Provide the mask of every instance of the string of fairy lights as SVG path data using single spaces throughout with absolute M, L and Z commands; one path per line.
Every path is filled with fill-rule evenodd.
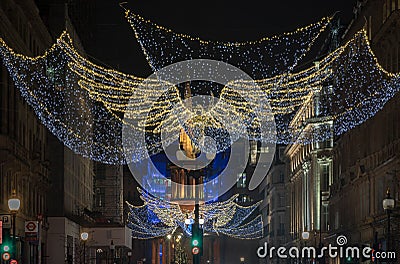
M 186 235 L 191 236 L 191 231 L 190 226 L 186 221 L 194 218 L 194 211 L 189 209 L 182 209 L 176 204 L 160 199 L 151 196 L 141 189 L 138 189 L 144 204 L 140 206 L 135 206 L 128 203 L 129 210 L 128 217 L 128 225 L 132 230 L 132 237 L 140 239 L 146 239 L 164 236 L 168 234 L 172 234 L 180 226 Z M 221 234 L 242 239 L 254 239 L 262 237 L 263 232 L 261 215 L 253 217 L 253 212 L 259 207 L 260 202 L 247 206 L 240 206 L 235 201 L 238 195 L 234 195 L 226 201 L 209 203 L 200 205 L 200 216 L 203 220 L 202 225 L 204 232 L 210 233 Z
M 212 41 L 203 39 L 185 34 L 177 33 L 171 30 L 144 18 L 137 14 L 126 9 L 125 15 L 133 30 L 152 69 L 156 71 L 166 66 L 180 61 L 193 59 L 197 58 L 217 60 L 226 62 L 248 71 L 253 78 L 264 78 L 284 73 L 294 68 L 312 46 L 318 37 L 324 32 L 332 17 L 327 17 L 322 19 L 316 23 L 297 29 L 292 32 L 287 32 L 277 36 L 270 37 L 266 37 L 253 41 L 238 42 L 226 41 Z
M 325 30 L 332 18 L 325 18 L 316 23 L 279 36 L 246 42 L 232 42 L 210 41 L 174 32 L 144 19 L 128 10 L 126 16 L 151 66 L 156 70 L 177 61 L 196 58 L 216 59 L 233 64 L 251 73 L 256 81 L 233 80 L 220 89 L 211 85 L 206 87 L 210 93 L 219 95 L 219 102 L 209 108 L 193 109 L 187 108 L 181 98 L 179 87 L 158 79 L 146 79 L 96 65 L 78 52 L 67 32 L 63 32 L 54 45 L 41 56 L 29 57 L 15 52 L 0 38 L 0 56 L 24 99 L 33 109 L 43 124 L 68 147 L 77 153 L 103 163 L 116 164 L 139 162 L 148 155 L 160 153 L 164 146 L 176 141 L 181 129 L 191 132 L 195 143 L 205 130 L 217 143 L 216 152 L 224 151 L 247 130 L 247 139 L 280 144 L 300 143 L 305 144 L 345 133 L 375 115 L 400 89 L 400 74 L 388 72 L 380 66 L 370 46 L 365 30 L 356 33 L 354 37 L 314 65 L 302 71 L 294 71 L 295 67 L 307 53 Z M 184 223 L 187 218 L 194 218 L 192 211 L 183 211 L 178 205 L 155 198 L 140 190 L 144 206 L 130 206 L 128 226 L 132 229 L 132 237 L 145 239 L 170 234 L 180 227 L 190 236 L 190 228 Z M 202 204 L 200 213 L 204 220 L 204 231 L 245 239 L 262 237 L 262 216 L 251 217 L 259 202 L 245 208 L 235 203 L 236 195 L 227 201 Z M 146 133 L 146 142 L 137 142 L 133 136 L 128 151 L 122 145 L 122 131 L 124 126 L 130 126 L 135 134 Z M 260 132 L 261 120 L 268 122 L 272 117 L 276 127 L 277 136 Z M 259 112 L 260 98 L 268 100 L 272 113 Z M 230 117 L 229 130 L 222 121 L 226 115 Z M 133 125 L 126 116 L 140 117 Z M 160 139 L 160 134 L 164 131 L 166 136 Z
M 124 125 L 130 125 L 123 117 L 132 113 L 143 117 L 133 129 L 139 133 L 159 134 L 163 128 L 170 135 L 178 135 L 181 128 L 194 130 L 191 124 L 201 125 L 209 128 L 211 135 L 220 143 L 217 152 L 225 151 L 232 139 L 240 137 L 244 124 L 249 131 L 250 140 L 273 141 L 284 144 L 293 143 L 307 143 L 318 140 L 323 140 L 333 135 L 339 135 L 360 124 L 375 114 L 399 89 L 398 74 L 389 73 L 380 66 L 370 47 L 365 31 L 362 30 L 346 43 L 322 59 L 318 64 L 299 72 L 288 72 L 254 81 L 259 89 L 254 89 L 254 85 L 242 80 L 236 80 L 229 83 L 219 92 L 219 100 L 224 104 L 216 104 L 213 108 L 205 109 L 200 115 L 183 106 L 178 87 L 159 80 L 146 80 L 142 78 L 99 66 L 84 58 L 73 46 L 71 38 L 65 31 L 53 46 L 44 55 L 33 58 L 16 53 L 1 39 L 0 44 L 0 52 L 3 62 L 26 101 L 31 105 L 43 123 L 67 146 L 79 154 L 104 163 L 117 164 L 140 161 L 145 153 L 154 154 L 161 152 L 163 144 L 170 144 L 175 138 L 164 138 L 162 143 L 158 137 L 148 136 L 146 144 L 133 142 L 131 152 L 132 160 L 127 160 L 122 145 L 121 132 Z M 257 100 L 264 95 L 270 104 L 275 120 L 277 134 L 276 138 L 258 133 L 259 123 L 253 118 Z M 330 119 L 333 123 L 313 126 L 301 112 L 314 103 L 319 111 L 312 114 L 317 121 Z M 232 120 L 232 127 L 241 128 L 228 137 L 220 121 L 227 114 L 238 118 Z M 188 116 L 196 122 L 182 123 L 179 115 Z M 251 101 L 245 101 L 240 94 L 245 94 Z M 284 35 L 285 40 L 298 34 Z M 310 127 L 307 134 L 303 132 L 306 126 Z M 245 47 L 255 43 L 248 43 L 238 46 Z M 222 105 L 230 105 L 229 114 L 227 109 Z M 255 44 L 268 42 L 268 38 Z M 298 32 L 308 31 L 306 27 Z M 174 113 L 172 109 L 181 109 Z

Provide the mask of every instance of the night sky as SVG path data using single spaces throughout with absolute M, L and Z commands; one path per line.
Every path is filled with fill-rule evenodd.
M 352 17 L 352 12 L 355 0 L 343 0 L 317 1 L 313 0 L 293 1 L 243 1 L 239 4 L 233 2 L 217 1 L 164 1 L 155 3 L 155 1 L 136 1 L 128 0 L 125 6 L 134 12 L 160 25 L 171 29 L 176 32 L 197 36 L 203 39 L 239 41 L 256 40 L 264 36 L 269 36 L 295 30 L 296 28 L 319 21 L 322 17 L 330 15 L 338 11 L 343 25 L 347 25 Z M 94 11 L 94 29 L 88 29 L 93 31 L 93 38 L 85 44 L 86 51 L 96 63 L 101 63 L 128 73 L 143 77 L 147 77 L 151 72 L 146 60 L 129 24 L 125 18 L 124 11 L 119 5 L 119 1 L 103 0 L 96 0 Z

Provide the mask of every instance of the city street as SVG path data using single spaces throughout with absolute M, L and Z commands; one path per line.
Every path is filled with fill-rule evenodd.
M 72 0 L 0 0 L 0 264 L 313 264 L 400 263 L 400 0 L 277 1 L 215 2 Z

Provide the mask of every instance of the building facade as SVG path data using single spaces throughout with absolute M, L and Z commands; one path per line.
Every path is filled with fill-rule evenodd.
M 398 207 L 400 180 L 400 159 L 399 155 L 400 133 L 400 115 L 398 110 L 400 105 L 400 95 L 397 94 L 374 116 L 362 124 L 342 135 L 323 142 L 315 142 L 306 145 L 294 144 L 288 146 L 285 153 L 288 159 L 288 172 L 289 180 L 287 184 L 288 210 L 290 210 L 290 229 L 291 245 L 306 246 L 336 245 L 336 237 L 343 235 L 348 239 L 347 245 L 362 248 L 368 246 L 381 251 L 397 251 L 395 255 L 399 256 L 400 212 Z M 389 72 L 399 72 L 400 2 L 393 0 L 359 0 L 353 10 L 355 16 L 345 31 L 341 42 L 349 40 L 358 31 L 364 28 L 367 33 L 372 49 L 382 67 Z M 301 130 L 306 134 L 308 129 L 326 123 L 321 123 L 318 117 L 317 101 L 329 94 L 329 84 L 325 84 L 327 89 L 324 89 L 298 111 L 293 121 L 293 125 L 310 121 Z M 317 260 L 323 263 L 359 263 L 370 260 L 359 258 L 337 258 L 332 259 L 328 258 Z M 397 205 L 391 212 L 390 219 L 382 204 L 389 190 Z
M 99 217 L 96 220 L 97 223 L 108 223 L 124 225 L 123 210 L 124 201 L 123 198 L 123 165 L 111 165 L 100 163 L 95 163 L 95 171 L 94 194 L 94 202 L 93 211 L 97 213 Z
M 397 256 L 400 256 L 399 248 L 400 226 L 399 209 L 394 209 L 392 214 L 390 228 L 391 234 L 388 233 L 388 217 L 382 206 L 388 188 L 398 207 L 400 187 L 400 115 L 399 111 L 400 103 L 400 94 L 398 93 L 374 116 L 361 125 L 351 130 L 335 140 L 335 146 L 333 150 L 334 170 L 334 181 L 331 189 L 330 216 L 331 229 L 329 234 L 332 242 L 338 235 L 345 235 L 351 245 L 372 247 L 376 250 L 397 251 Z M 399 54 L 400 24 L 400 2 L 389 0 L 370 0 L 368 1 L 359 1 L 354 9 L 354 18 L 347 29 L 344 40 L 348 39 L 357 31 L 363 28 L 367 31 L 371 46 L 381 66 L 389 72 L 398 72 L 400 60 Z M 331 263 L 340 263 L 341 259 L 334 259 Z M 360 259 L 355 259 L 351 262 L 357 263 Z
M 49 224 L 48 239 L 53 242 L 48 244 L 47 250 L 52 253 L 48 255 L 47 263 L 79 263 L 83 257 L 82 243 L 80 235 L 84 227 L 94 222 L 91 214 L 94 204 L 94 163 L 89 159 L 76 154 L 68 148 L 53 135 L 49 135 L 48 139 L 49 151 L 51 190 L 47 201 L 48 211 L 48 218 Z M 71 36 L 77 49 L 83 50 L 73 24 L 68 15 L 68 6 L 62 2 L 58 1 L 51 4 L 43 2 L 41 6 L 46 12 L 42 11 L 41 15 L 47 19 L 49 30 L 55 39 L 57 38 L 63 30 L 67 30 Z M 91 117 L 85 113 L 81 114 L 90 121 Z
M 306 246 L 313 246 L 317 248 L 323 245 L 329 230 L 329 207 L 330 187 L 333 181 L 333 161 L 332 157 L 333 139 L 331 136 L 322 142 L 312 138 L 310 144 L 291 144 L 287 146 L 285 153 L 287 160 L 288 177 L 287 188 L 287 200 L 290 220 L 289 235 L 290 237 L 288 245 L 300 247 Z M 331 90 L 329 84 L 325 83 L 297 112 L 291 124 L 292 127 L 299 126 L 301 131 L 299 138 L 303 136 L 311 134 L 310 131 L 318 131 L 318 127 L 322 126 L 327 127 L 332 127 L 333 123 L 328 117 L 320 118 L 320 114 L 329 109 L 321 109 L 322 104 L 329 96 Z
M 263 197 L 263 201 L 260 206 L 260 210 L 263 218 L 264 238 L 260 242 L 260 246 L 263 246 L 265 242 L 268 243 L 268 247 L 275 247 L 277 248 L 286 244 L 288 240 L 287 233 L 288 220 L 286 203 L 287 195 L 285 184 L 287 181 L 287 176 L 286 159 L 284 155 L 285 146 L 279 144 L 276 149 L 274 160 L 268 173 L 259 188 L 260 192 Z M 260 263 L 283 263 L 282 260 L 276 259 L 274 258 L 265 260 L 261 258 Z
M 14 195 L 20 199 L 21 205 L 16 215 L 16 242 L 13 250 L 19 263 L 44 263 L 46 258 L 47 236 L 48 223 L 46 217 L 47 210 L 46 202 L 50 188 L 49 176 L 50 177 L 48 157 L 47 129 L 42 125 L 31 108 L 22 97 L 18 88 L 14 84 L 5 67 L 0 66 L 0 160 L 1 164 L 0 175 L 0 214 L 10 214 L 6 201 Z M 36 56 L 43 53 L 52 43 L 52 38 L 40 17 L 39 12 L 33 0 L 19 1 L 5 0 L 0 2 L 0 37 L 19 53 L 29 56 Z M 40 234 L 34 241 L 29 241 L 25 235 L 25 221 L 37 221 Z M 4 228 L 3 241 L 11 234 L 10 229 Z

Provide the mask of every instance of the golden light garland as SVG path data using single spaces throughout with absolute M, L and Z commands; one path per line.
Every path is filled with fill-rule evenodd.
M 122 126 L 128 124 L 122 119 L 126 113 L 151 113 L 134 128 L 149 133 L 160 134 L 161 128 L 170 131 L 179 131 L 183 126 L 199 125 L 223 129 L 218 121 L 226 112 L 218 104 L 214 107 L 203 111 L 200 115 L 193 112 L 182 104 L 178 87 L 158 80 L 147 80 L 143 86 L 144 78 L 126 74 L 94 64 L 80 54 L 72 45 L 73 41 L 64 31 L 55 44 L 41 56 L 30 57 L 16 53 L 0 38 L 0 45 L 2 58 L 26 100 L 30 103 L 49 129 L 71 148 L 77 152 L 97 160 L 109 163 L 126 162 L 118 133 Z M 302 122 L 295 125 L 289 125 L 294 114 L 299 108 L 317 95 L 323 93 L 327 86 L 334 86 L 333 98 L 324 107 L 331 110 L 322 114 L 333 120 L 338 128 L 334 133 L 338 135 L 371 117 L 398 89 L 398 74 L 387 72 L 379 64 L 370 47 L 365 30 L 362 30 L 346 43 L 322 59 L 318 64 L 299 72 L 290 72 L 254 81 L 261 90 L 252 90 L 252 83 L 240 80 L 231 81 L 221 90 L 219 99 L 224 103 L 231 106 L 235 111 L 229 114 L 237 116 L 237 125 L 244 121 L 249 124 L 255 124 L 252 120 L 255 103 L 245 101 L 240 95 L 244 93 L 255 102 L 261 96 L 266 96 L 276 117 L 278 136 L 278 143 L 289 143 L 304 129 Z M 81 124 L 85 118 L 95 118 L 94 128 L 100 123 L 99 131 L 109 131 L 110 125 L 117 127 L 116 131 L 93 139 L 93 127 Z M 80 106 L 74 111 L 63 107 L 64 98 L 71 98 L 79 96 L 81 101 L 86 102 L 87 106 Z M 192 122 L 181 124 L 178 118 L 171 114 L 171 109 L 178 107 Z M 360 94 L 352 102 L 347 99 L 345 87 Z M 148 146 L 136 146 L 140 148 L 147 147 L 155 154 L 160 146 L 160 142 L 150 142 Z M 360 87 L 368 82 L 364 80 L 367 75 L 377 85 L 365 88 Z M 144 106 L 155 99 L 159 98 L 150 110 Z M 60 102 L 48 100 L 57 94 Z M 317 138 L 321 139 L 327 136 L 327 131 L 321 133 Z M 129 105 L 130 99 L 135 101 L 134 107 Z M 57 106 L 67 112 L 62 113 L 57 110 Z M 346 65 L 348 72 L 341 72 Z M 366 109 L 365 113 L 361 113 L 358 109 Z M 344 86 L 339 88 L 336 83 L 340 83 Z M 384 89 L 374 90 L 381 85 Z M 306 138 L 304 142 L 316 139 Z M 166 143 L 174 141 L 169 138 Z M 82 133 L 82 126 L 86 132 Z M 69 104 L 73 105 L 74 99 Z

